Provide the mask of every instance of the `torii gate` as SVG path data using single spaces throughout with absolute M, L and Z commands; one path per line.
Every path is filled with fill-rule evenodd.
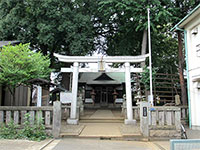
M 72 84 L 72 94 L 71 109 L 70 118 L 66 121 L 70 124 L 78 124 L 77 113 L 77 108 L 76 110 L 77 105 L 77 101 L 78 83 L 78 76 L 79 72 L 101 72 L 99 71 L 108 72 L 125 72 L 125 77 L 126 97 L 127 117 L 124 122 L 126 124 L 134 124 L 137 122 L 133 118 L 132 102 L 131 81 L 131 73 L 134 72 L 138 72 L 138 73 L 143 71 L 142 68 L 134 68 L 129 64 L 132 63 L 139 63 L 144 62 L 147 57 L 149 57 L 149 54 L 137 56 L 86 56 L 69 56 L 61 55 L 54 53 L 54 56 L 57 57 L 60 62 L 74 63 L 73 64 L 73 68 L 61 68 L 61 72 L 71 72 L 73 73 Z M 79 67 L 79 63 L 101 63 L 101 65 L 107 63 L 125 63 L 125 68 L 101 68 L 100 70 L 97 68 L 81 68 Z

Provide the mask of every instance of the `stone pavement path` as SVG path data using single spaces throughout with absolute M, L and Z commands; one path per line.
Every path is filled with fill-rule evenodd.
M 79 136 L 80 137 L 108 137 L 106 138 L 113 137 L 122 137 L 122 135 L 120 131 L 121 123 L 84 123 L 85 127 Z
M 99 118 L 114 118 L 114 116 L 111 110 L 104 110 L 98 109 L 95 113 L 90 116 L 91 119 L 96 118 L 94 119 Z
M 120 130 L 120 127 L 122 123 L 82 123 L 85 127 L 79 136 L 80 137 L 113 137 L 122 137 Z M 93 119 L 102 119 L 115 118 L 111 110 L 106 110 L 108 109 L 102 110 L 103 109 L 98 109 L 88 118 Z
M 159 150 L 156 146 L 149 142 L 130 141 L 124 141 L 106 140 L 87 139 L 72 139 L 66 138 L 68 139 L 56 140 L 49 145 L 43 150 Z
M 1 139 L 0 142 L 0 150 L 39 150 L 46 145 L 51 141 L 52 141 L 52 139 L 48 139 L 40 142 L 35 141 L 23 140 L 7 140 Z
M 79 125 L 67 125 L 66 122 L 63 122 L 62 125 L 61 133 L 61 137 L 72 136 L 76 136 L 90 138 L 96 137 L 107 138 L 121 138 L 124 136 L 138 136 L 136 137 L 141 136 L 140 130 L 139 129 L 139 125 L 124 125 L 123 122 L 113 122 L 117 119 L 121 120 L 121 117 L 119 111 L 114 111 L 103 109 L 104 110 L 100 109 L 99 110 L 91 111 L 87 111 L 87 116 L 83 118 L 87 118 L 92 119 L 88 121 L 90 122 L 80 122 Z M 101 120 L 98 122 L 93 122 L 93 120 L 99 120 L 97 119 Z M 105 122 L 106 119 L 110 120 L 110 122 Z

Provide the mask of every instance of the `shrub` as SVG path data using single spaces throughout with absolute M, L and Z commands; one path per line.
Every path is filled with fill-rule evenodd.
M 25 115 L 25 120 L 24 125 L 22 129 L 19 129 L 19 126 L 14 124 L 13 120 L 9 123 L 7 124 L 9 125 L 2 124 L 0 130 L 0 138 L 7 139 L 26 139 L 30 140 L 39 141 L 46 139 L 48 137 L 49 137 L 45 130 L 45 126 L 43 120 L 43 118 L 36 118 L 36 120 L 33 125 L 31 124 L 30 123 L 30 115 L 31 114 L 27 113 Z
M 11 120 L 8 124 L 7 126 L 4 124 L 1 125 L 0 132 L 0 138 L 9 139 L 14 139 L 18 138 L 18 135 L 17 130 L 18 126 L 14 124 L 13 120 Z

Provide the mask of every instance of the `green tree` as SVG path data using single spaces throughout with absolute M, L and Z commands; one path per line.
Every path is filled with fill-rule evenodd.
M 30 45 L 28 44 L 18 44 L 20 45 L 12 46 L 13 45 L 4 46 L 0 51 L 0 84 L 8 87 L 9 90 L 13 96 L 13 105 L 15 101 L 15 88 L 20 85 L 23 84 L 27 84 L 27 80 L 29 80 L 35 78 L 49 78 L 51 70 L 49 67 L 50 63 L 50 58 L 49 60 L 48 56 L 44 56 L 39 52 L 34 52 L 30 50 Z
M 52 53 L 62 53 L 66 55 L 86 55 L 89 51 L 94 50 L 94 39 L 95 35 L 93 22 L 91 21 L 94 8 L 92 8 L 94 1 L 90 0 L 50 0 L 0 0 L 0 40 L 18 40 L 23 43 L 31 43 L 31 47 L 32 47 L 38 51 L 40 51 L 45 55 L 49 54 L 51 61 L 51 67 L 55 67 L 55 60 Z
M 173 14 L 175 10 L 172 6 L 173 4 L 171 0 L 164 1 L 156 0 L 149 1 L 147 0 L 138 0 L 134 1 L 128 0 L 107 0 L 98 2 L 100 6 L 99 11 L 103 13 L 105 17 L 104 18 L 102 31 L 106 39 L 106 43 L 108 47 L 106 51 L 108 55 L 138 55 L 147 53 L 147 8 L 150 8 L 151 12 L 150 17 L 151 15 L 151 25 L 152 33 L 151 31 L 152 39 L 152 53 L 154 67 L 158 68 L 161 64 L 163 67 L 166 63 L 169 65 L 165 71 L 166 72 L 172 71 L 170 66 L 172 66 L 171 62 L 173 61 L 174 68 L 178 67 L 174 64 L 176 64 L 177 54 L 173 55 L 170 55 L 170 52 L 173 52 L 174 48 L 177 47 L 176 41 L 175 43 L 172 38 L 168 32 L 166 32 L 171 26 L 170 22 L 175 18 Z M 164 56 L 168 61 L 163 61 Z M 167 51 L 165 47 L 168 47 Z

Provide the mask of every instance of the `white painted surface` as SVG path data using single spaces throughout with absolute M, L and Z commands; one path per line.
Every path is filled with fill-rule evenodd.
M 37 107 L 41 107 L 42 101 L 42 87 L 38 85 L 37 88 Z
M 70 119 L 76 119 L 77 114 L 76 116 L 77 111 L 76 106 L 77 108 L 77 99 L 78 83 L 78 77 L 79 71 L 78 73 L 79 69 L 79 65 L 78 62 L 74 62 L 73 68 L 73 72 L 72 87 L 72 97 L 71 110 Z
M 123 103 L 123 100 L 125 99 L 121 98 L 117 98 L 115 101 L 115 103 Z
M 99 72 L 98 68 L 79 68 L 79 72 L 83 72 L 87 73 L 87 72 L 91 73 L 95 72 L 93 73 L 97 73 Z M 116 72 L 120 72 L 118 73 L 122 72 L 125 72 L 125 69 L 123 68 L 106 68 L 104 72 L 109 73 Z M 130 72 L 140 73 L 144 71 L 143 70 L 142 68 L 136 68 L 130 67 Z M 61 72 L 73 72 L 73 68 L 61 68 Z
M 65 62 L 81 62 L 85 63 L 90 62 L 94 62 L 92 63 L 103 61 L 108 63 L 112 62 L 116 62 L 120 63 L 120 62 L 124 63 L 122 62 L 144 62 L 147 57 L 149 57 L 149 54 L 142 55 L 136 56 L 92 56 L 94 57 L 88 56 L 69 56 L 61 55 L 54 53 L 54 56 L 58 58 L 60 60 L 58 61 Z
M 60 92 L 60 99 L 61 103 L 66 104 L 68 104 L 72 102 L 72 93 L 70 92 Z
M 132 98 L 131 85 L 130 70 L 130 63 L 126 62 L 125 65 L 126 72 L 125 73 L 125 79 L 126 83 L 125 81 L 126 89 L 126 96 L 127 112 L 127 120 L 131 120 L 129 121 L 133 120 L 133 116 L 132 103 Z
M 200 58 L 198 55 L 198 51 L 200 43 L 200 14 L 199 14 L 194 17 L 194 15 L 189 18 L 189 21 L 186 22 L 183 27 L 184 27 L 187 32 L 187 38 L 188 60 L 189 78 L 190 88 L 191 112 L 191 123 L 192 127 L 196 127 L 200 129 L 200 108 L 199 110 L 200 102 L 200 88 L 199 90 L 197 86 L 200 82 Z M 194 35 L 194 30 L 198 31 L 197 32 L 196 31 Z
M 92 98 L 86 98 L 85 101 L 85 103 L 93 103 L 93 102 Z

